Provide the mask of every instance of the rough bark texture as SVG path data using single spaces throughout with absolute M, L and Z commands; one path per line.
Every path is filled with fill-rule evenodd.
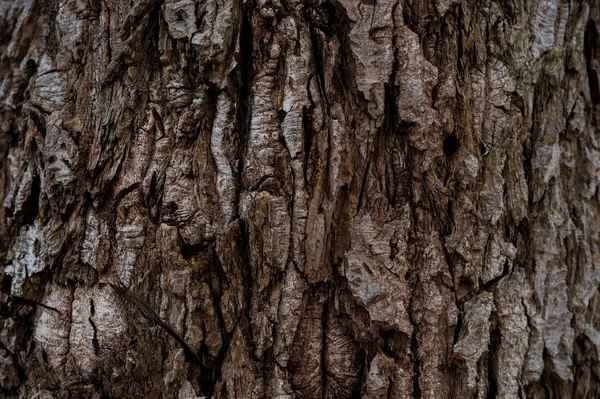
M 600 0 L 130 0 L 4 0 L 0 2 L 0 304 L 0 396 L 8 398 L 486 398 L 600 398 L 600 130 Z

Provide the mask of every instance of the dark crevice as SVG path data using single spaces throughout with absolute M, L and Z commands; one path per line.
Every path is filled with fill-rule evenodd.
M 239 72 L 238 77 L 239 97 L 236 119 L 236 124 L 238 135 L 237 152 L 236 157 L 238 161 L 237 166 L 237 186 L 235 203 L 239 203 L 239 193 L 243 185 L 243 161 L 245 156 L 247 141 L 250 129 L 252 102 L 252 94 L 251 90 L 253 79 L 253 54 L 254 32 L 251 21 L 253 11 L 255 6 L 253 0 L 245 4 L 241 3 L 241 17 L 239 39 Z M 238 216 L 238 211 L 236 206 L 234 217 Z
M 115 196 L 114 203 L 117 204 L 126 196 L 140 187 L 140 184 L 141 183 L 137 182 L 123 189 Z
M 410 30 L 414 32 L 418 32 L 418 16 L 416 15 L 417 11 L 417 7 L 415 7 L 409 0 L 402 9 L 403 15 L 403 22 Z
M 0 291 L 6 293 L 10 293 L 12 285 L 12 276 L 8 274 L 4 274 L 2 279 L 0 283 Z
M 148 197 L 147 203 L 149 218 L 153 223 L 158 224 L 160 220 L 161 215 L 163 212 L 163 199 L 164 187 L 166 178 L 166 174 L 163 174 L 161 179 L 158 181 L 154 172 L 152 180 L 151 178 L 150 191 Z
M 396 123 L 396 130 L 398 135 L 402 137 L 407 137 L 411 132 L 414 127 L 416 127 L 416 123 L 412 122 L 402 121 L 400 121 Z
M 94 350 L 94 354 L 98 355 L 99 351 L 99 347 L 98 334 L 97 328 L 92 318 L 94 316 L 95 312 L 95 308 L 93 299 L 90 299 L 90 315 L 88 319 L 89 322 L 92 327 L 93 331 L 92 343 Z
M 35 300 L 22 298 L 23 297 L 14 296 L 9 294 L 10 298 L 16 302 L 17 303 L 21 303 L 26 304 L 32 306 L 38 306 L 51 311 L 61 314 L 61 312 L 57 309 L 51 306 L 47 305 Z M 5 280 L 11 280 L 13 279 L 9 276 L 5 276 Z M 10 292 L 8 291 L 4 291 L 4 289 L 1 291 L 6 292 Z M 4 285 L 4 280 L 3 283 Z
M 243 219 L 239 219 L 239 235 L 236 244 L 237 248 L 240 248 L 239 255 L 240 266 L 242 269 L 242 276 L 241 274 L 242 281 L 251 281 L 251 267 L 243 267 L 242 265 L 250 265 L 250 247 L 248 229 Z M 244 296 L 243 294 L 244 302 L 242 308 L 244 309 L 248 309 L 251 302 L 252 290 L 252 286 L 249 284 L 244 284 L 243 290 Z M 249 312 L 243 312 L 242 315 L 247 326 L 251 325 Z
M 308 171 L 309 161 L 313 138 L 314 134 L 312 130 L 312 119 L 311 114 L 315 107 L 311 100 L 311 104 L 310 108 L 304 108 L 302 118 L 303 128 L 304 136 L 303 134 L 304 142 L 304 150 L 303 169 L 304 179 L 307 186 L 309 185 L 308 175 Z M 310 97 L 310 91 L 307 87 L 307 91 Z
M 451 157 L 457 152 L 459 144 L 459 141 L 457 137 L 455 132 L 453 132 L 450 136 L 446 137 L 443 142 L 443 149 L 444 153 L 447 157 Z
M 30 95 L 28 88 L 31 77 L 36 73 L 37 69 L 37 65 L 33 59 L 28 59 L 24 67 L 22 73 L 26 76 L 19 80 L 15 80 L 17 86 L 12 97 L 12 102 L 18 106 L 22 105 L 29 99 Z
M 180 244 L 181 252 L 182 257 L 187 260 L 209 249 L 212 244 L 214 243 L 215 239 L 207 239 L 195 244 L 187 244 L 183 238 L 179 229 L 177 231 Z
M 30 225 L 34 222 L 38 215 L 39 211 L 39 199 L 41 190 L 40 187 L 40 177 L 36 174 L 32 181 L 31 191 L 27 199 L 23 204 L 20 214 L 22 215 L 23 220 L 23 224 Z
M 480 150 L 480 154 L 482 157 L 487 155 L 489 153 L 489 149 L 485 144 L 483 141 L 480 144 L 479 148 Z
M 380 346 L 381 350 L 389 357 L 397 360 L 405 358 L 405 354 L 409 352 L 411 344 L 411 337 L 401 331 L 395 330 L 380 330 L 379 335 L 383 342 Z
M 191 360 L 199 364 L 203 364 L 199 356 L 183 338 L 167 323 L 161 320 L 160 316 L 139 299 L 131 292 L 125 288 L 110 284 L 109 284 L 120 299 L 134 306 L 140 313 L 140 314 L 150 322 L 160 327 L 169 335 L 177 341 L 181 345 L 185 352 L 187 360 Z
M 392 397 L 392 393 L 394 392 L 394 388 L 393 379 L 389 377 L 388 380 L 388 387 L 386 393 L 386 399 L 391 399 Z
M 328 103 L 327 96 L 327 91 L 325 87 L 325 77 L 323 66 L 324 63 L 323 60 L 322 52 L 317 33 L 313 24 L 309 22 L 309 30 L 311 41 L 311 46 L 313 53 L 314 62 L 315 66 L 317 79 L 320 92 L 321 95 L 326 104 Z
M 600 77 L 599 75 L 600 71 L 592 64 L 599 57 L 600 37 L 596 25 L 593 21 L 589 21 L 586 27 L 584 35 L 584 52 L 589 86 L 591 98 L 594 103 L 600 103 Z
M 27 377 L 27 373 L 25 369 L 24 370 L 24 365 L 22 361 L 21 362 L 18 355 L 7 348 L 5 344 L 0 340 L 0 351 L 6 351 L 10 357 L 13 364 L 17 372 L 17 376 L 20 382 L 26 381 Z M 14 387 L 13 389 L 8 392 L 14 393 L 14 398 L 19 396 L 17 392 L 18 387 Z M 0 387 L 0 392 L 6 392 L 5 387 Z
M 327 10 L 329 21 L 327 29 L 320 29 L 329 37 L 336 37 L 340 45 L 340 49 L 334 61 L 338 67 L 333 70 L 333 76 L 331 76 L 331 85 L 328 92 L 331 98 L 331 102 L 337 101 L 340 102 L 349 101 L 355 104 L 360 103 L 364 110 L 367 110 L 367 102 L 364 98 L 364 95 L 358 90 L 357 83 L 355 58 L 351 56 L 352 52 L 349 35 L 352 28 L 352 24 L 344 6 L 337 1 L 332 2 L 327 2 L 323 4 Z M 355 125 L 350 128 L 354 129 Z
M 419 379 L 421 366 L 418 353 L 419 344 L 417 336 L 419 326 L 414 317 L 414 310 L 415 306 L 414 302 L 418 300 L 417 295 L 417 289 L 419 282 L 418 269 L 412 267 L 407 273 L 407 279 L 412 287 L 409 306 L 409 319 L 413 329 L 410 339 L 410 356 L 412 367 L 412 372 L 413 398 L 422 398 Z M 416 251 L 411 260 L 410 264 L 417 265 L 419 261 Z M 415 242 L 411 242 L 412 245 L 414 249 Z M 418 219 L 413 215 L 415 222 Z
M 144 198 L 145 205 L 148 211 L 148 217 L 153 223 L 157 223 L 159 221 L 154 217 L 156 216 L 155 209 L 154 209 L 157 204 L 157 197 L 156 199 L 157 191 L 157 180 L 156 173 L 155 170 L 152 174 L 149 187 L 147 192 Z
M 329 299 L 326 299 L 323 305 L 322 318 L 322 331 L 321 340 L 322 338 L 321 347 L 321 357 L 320 361 L 322 370 L 321 371 L 321 379 L 322 395 L 323 399 L 326 399 L 327 395 L 327 365 L 326 361 L 327 341 L 327 321 L 328 315 Z
M 394 57 L 394 61 L 389 84 L 385 84 L 384 97 L 384 120 L 382 140 L 389 141 L 394 145 L 398 141 L 394 140 L 397 115 L 396 114 L 395 98 L 396 94 L 395 77 L 398 66 L 397 53 L 397 49 L 395 49 Z M 386 186 L 386 193 L 389 203 L 392 208 L 395 208 L 396 204 L 397 183 L 396 169 L 393 167 L 392 150 L 385 151 L 388 157 L 388 167 L 385 172 L 391 174 L 390 182 Z M 384 148 L 387 143 L 383 143 Z
M 599 364 L 594 343 L 584 334 L 580 334 L 574 341 L 573 361 L 574 367 L 574 381 L 572 389 L 572 398 L 595 398 L 599 397 L 600 381 L 597 372 Z
M 221 282 L 227 282 L 227 278 L 220 263 L 214 244 L 211 247 L 213 253 L 212 256 L 215 267 L 211 269 L 215 275 L 211 279 L 209 286 L 212 299 L 216 312 L 219 328 L 219 334 L 222 338 L 222 345 L 214 361 L 214 365 L 212 369 L 212 373 L 213 378 L 209 387 L 205 391 L 209 397 L 212 396 L 212 391 L 216 382 L 217 382 L 220 377 L 222 366 L 225 360 L 231 340 L 236 329 L 235 325 L 230 332 L 226 332 L 226 324 L 221 309 L 224 308 L 221 301 L 223 293 Z
M 458 341 L 463 322 L 463 310 L 461 305 L 459 308 L 459 313 L 457 317 L 457 322 L 454 330 L 453 343 L 452 347 L 454 347 Z
M 486 283 L 484 285 L 484 290 L 487 291 L 491 291 L 494 285 L 499 281 L 508 275 L 510 271 L 509 260 L 507 259 L 504 264 L 502 273 L 498 276 L 492 279 Z
M 162 117 L 158 111 L 157 112 L 156 107 L 152 106 L 151 108 L 152 114 L 154 118 L 155 123 L 161 135 L 160 137 L 164 137 L 166 135 L 166 131 Z
M 487 397 L 490 398 L 497 398 L 497 385 L 494 374 L 494 369 L 493 360 L 496 356 L 497 352 L 497 348 L 499 347 L 501 338 L 499 330 L 497 324 L 497 320 L 492 320 L 490 328 L 490 340 L 487 361 L 488 362 L 487 367 L 488 374 L 487 379 L 487 384 L 488 388 Z M 491 317 L 497 317 L 495 314 Z
M 212 363 L 212 372 L 204 372 L 202 376 L 199 380 L 203 392 L 208 397 L 212 397 L 216 383 L 221 378 L 222 368 L 232 340 L 236 328 L 233 328 L 231 332 L 222 336 L 222 344 L 216 357 Z M 205 343 L 203 340 L 203 352 L 207 350 L 205 347 Z M 209 356 L 207 355 L 203 357 Z
M 251 297 L 251 286 L 246 284 L 240 289 L 244 291 L 243 300 L 236 316 L 236 323 L 228 333 L 226 330 L 223 315 L 219 309 L 222 309 L 221 303 L 222 289 L 219 283 L 229 284 L 228 279 L 220 262 L 214 246 L 212 246 L 214 267 L 211 273 L 209 286 L 212 300 L 217 310 L 216 315 L 218 319 L 219 331 L 222 338 L 222 344 L 216 356 L 209 355 L 205 340 L 202 343 L 197 355 L 200 359 L 199 368 L 199 373 L 195 378 L 204 394 L 208 397 L 214 396 L 216 383 L 221 379 L 223 365 L 229 350 L 233 337 L 237 330 L 245 332 L 250 331 L 249 315 L 246 311 Z M 248 244 L 244 224 L 240 218 L 231 223 L 239 223 L 237 239 L 234 247 L 240 250 L 236 253 L 239 257 L 236 261 L 237 267 L 248 264 Z M 250 276 L 246 274 L 241 274 L 240 281 L 250 281 Z M 248 273 L 250 268 L 243 268 L 242 273 Z M 244 339 L 248 339 L 248 335 L 244 334 Z M 205 328 L 203 332 L 206 336 Z M 247 342 L 250 347 L 251 342 Z

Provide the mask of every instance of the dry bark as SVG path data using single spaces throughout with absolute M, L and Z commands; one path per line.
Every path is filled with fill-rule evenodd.
M 537 398 L 600 398 L 600 231 L 600 0 L 128 0 L 1 0 L 0 7 L 0 294 L 0 396 L 8 398 Z

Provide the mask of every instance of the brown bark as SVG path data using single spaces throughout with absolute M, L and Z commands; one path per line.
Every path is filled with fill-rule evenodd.
M 0 294 L 0 396 L 10 398 L 485 398 L 600 398 L 600 294 L 600 129 L 600 1 L 544 0 L 196 0 L 4 0 L 0 2 Z

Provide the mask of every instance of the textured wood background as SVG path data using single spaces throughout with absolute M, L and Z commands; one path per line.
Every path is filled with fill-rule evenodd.
M 600 192 L 600 0 L 548 0 L 60 0 L 0 0 L 0 316 L 0 396 L 8 398 L 328 398 L 600 398 Z

